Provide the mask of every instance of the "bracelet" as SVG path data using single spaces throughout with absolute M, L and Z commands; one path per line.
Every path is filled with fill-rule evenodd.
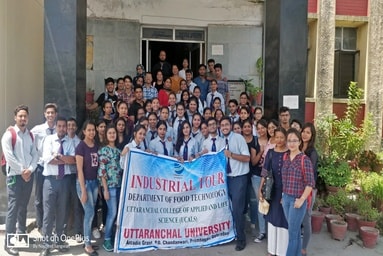
M 230 158 L 233 158 L 233 153 L 231 152 L 230 151 L 231 155 L 230 153 Z

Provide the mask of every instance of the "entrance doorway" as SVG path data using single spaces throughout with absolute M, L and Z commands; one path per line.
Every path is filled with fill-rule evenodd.
M 200 63 L 204 63 L 204 59 L 205 51 L 203 43 L 172 42 L 156 41 L 146 40 L 142 40 L 142 62 L 147 70 L 152 71 L 152 66 L 158 62 L 159 60 L 158 56 L 160 51 L 163 50 L 166 52 L 166 60 L 171 64 L 176 64 L 181 70 L 183 59 L 186 58 L 189 60 L 189 67 L 193 72 L 194 77 L 198 75 L 198 66 Z

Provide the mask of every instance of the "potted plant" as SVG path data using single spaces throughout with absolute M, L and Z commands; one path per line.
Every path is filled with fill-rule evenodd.
M 345 220 L 334 219 L 330 221 L 331 227 L 331 233 L 332 237 L 334 240 L 343 241 L 345 237 L 347 230 L 347 222 L 343 221 Z
M 372 201 L 372 205 L 378 209 L 378 210 L 383 211 L 383 176 L 382 174 L 374 173 L 374 172 L 367 175 L 363 180 L 362 179 L 360 184 L 362 192 L 369 197 Z
M 363 170 L 364 171 L 373 171 L 378 170 L 378 172 L 380 172 L 382 163 L 378 157 L 376 153 L 371 150 L 364 150 L 357 156 L 356 161 L 358 165 L 359 169 Z
M 313 209 L 318 209 L 319 211 L 324 213 L 326 214 L 330 214 L 331 210 L 331 208 L 327 202 L 327 201 L 322 198 L 318 197 L 315 200 Z
M 323 223 L 325 217 L 325 213 L 318 211 L 312 211 L 311 220 L 312 233 L 320 233 Z
M 379 237 L 379 229 L 377 229 L 372 227 L 362 226 L 361 229 L 360 235 L 363 242 L 363 246 L 371 249 L 376 247 L 377 241 Z
M 366 197 L 362 196 L 358 199 L 358 211 L 357 213 L 361 216 L 357 219 L 359 232 L 360 234 L 360 228 L 363 226 L 375 227 L 376 223 L 380 216 L 380 214 L 378 210 L 372 206 L 372 200 Z
M 327 190 L 331 190 L 329 191 L 334 192 L 338 191 L 332 187 L 345 187 L 351 180 L 351 170 L 348 164 L 349 163 L 342 161 L 344 162 L 335 162 L 332 164 L 328 164 L 320 167 L 318 172 L 319 177 L 321 177 L 324 181 L 326 185 Z
M 252 79 L 244 79 L 240 78 L 240 79 L 245 85 L 245 89 L 250 98 L 251 103 L 253 99 L 254 99 L 257 105 L 261 105 L 262 101 L 262 88 L 259 86 L 255 86 L 255 85 L 252 81 L 254 80 Z
M 338 215 L 344 216 L 346 204 L 348 200 L 348 195 L 345 189 L 340 189 L 335 193 L 329 194 L 326 199 L 326 201 L 331 208 L 331 213 L 336 214 L 340 214 Z

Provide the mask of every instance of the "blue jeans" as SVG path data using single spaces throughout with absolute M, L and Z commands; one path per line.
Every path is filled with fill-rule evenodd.
M 111 240 L 112 237 L 113 225 L 115 221 L 117 213 L 120 194 L 120 188 L 110 187 L 112 188 L 108 188 L 110 198 L 106 201 L 108 209 L 107 211 L 107 215 L 105 229 L 105 240 Z
M 84 211 L 84 221 L 83 225 L 84 233 L 84 242 L 85 246 L 87 246 L 91 245 L 91 226 L 94 215 L 94 211 L 97 198 L 98 192 L 99 183 L 97 179 L 93 180 L 85 180 L 85 184 L 87 195 L 87 200 L 84 204 L 83 202 L 82 204 Z M 76 186 L 77 194 L 81 201 L 81 189 L 78 180 L 76 182 Z
M 293 256 L 301 256 L 301 226 L 302 222 L 307 210 L 307 199 L 300 208 L 294 208 L 294 204 L 296 197 L 291 195 L 283 194 L 282 197 L 282 204 L 285 216 L 288 223 L 288 227 L 289 241 L 287 250 L 286 255 Z
M 265 222 L 264 215 L 258 211 L 258 203 L 259 197 L 258 193 L 260 185 L 261 179 L 261 177 L 256 175 L 252 175 L 251 179 L 252 183 L 252 187 L 254 191 L 256 198 L 256 206 L 258 217 L 258 224 L 260 233 L 265 234 L 266 234 L 266 227 Z

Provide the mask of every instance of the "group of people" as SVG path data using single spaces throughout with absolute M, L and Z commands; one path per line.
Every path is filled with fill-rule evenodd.
M 239 100 L 229 98 L 226 79 L 222 74 L 222 65 L 208 60 L 209 74 L 204 64 L 199 65 L 199 76 L 194 79 L 185 59 L 181 73 L 176 65 L 171 66 L 166 61 L 166 52 L 160 51 L 160 61 L 155 68 L 156 80 L 152 82 L 152 74 L 137 64 L 137 74 L 133 79 L 128 75 L 115 81 L 112 77 L 105 79 L 105 90 L 94 103 L 87 103 L 87 110 L 101 109 L 97 122 L 86 120 L 82 126 L 80 138 L 76 135 L 77 123 L 73 118 L 68 119 L 57 116 L 58 110 L 55 103 L 47 103 L 44 108 L 45 122 L 29 131 L 27 127 L 29 110 L 25 105 L 18 106 L 15 111 L 15 126 L 9 128 L 3 135 L 2 145 L 7 164 L 8 210 L 6 224 L 6 234 L 16 234 L 16 221 L 19 233 L 25 233 L 26 208 L 34 179 L 36 188 L 35 194 L 36 224 L 44 237 L 42 255 L 49 255 L 53 245 L 63 252 L 69 249 L 61 235 L 67 233 L 72 225 L 75 234 L 82 234 L 85 251 L 88 255 L 98 255 L 97 246 L 91 244 L 92 228 L 98 231 L 97 207 L 102 204 L 104 235 L 103 249 L 113 251 L 113 230 L 118 209 L 120 190 L 125 160 L 130 148 L 174 157 L 181 161 L 190 161 L 208 152 L 217 152 L 223 149 L 227 162 L 226 168 L 228 188 L 236 234 L 235 250 L 240 251 L 246 247 L 245 213 L 249 213 L 252 229 L 257 225 L 259 232 L 254 241 L 260 242 L 267 237 L 269 255 L 298 255 L 305 254 L 311 231 L 310 217 L 313 200 L 309 201 L 315 186 L 317 155 L 314 147 L 315 137 L 315 127 L 309 123 L 302 126 L 298 120 L 290 121 L 289 108 L 281 107 L 278 121 L 262 119 L 262 107 L 252 107 L 246 92 L 241 93 Z M 261 192 L 265 177 L 271 170 L 275 179 L 274 193 L 268 214 L 264 216 L 258 212 L 258 202 L 264 200 Z M 5 250 L 12 255 L 18 255 L 18 251 L 9 245 L 11 236 L 6 236 Z M 304 227 L 304 241 L 301 247 L 301 223 Z M 173 75 L 164 79 L 164 74 L 169 75 L 169 65 Z

